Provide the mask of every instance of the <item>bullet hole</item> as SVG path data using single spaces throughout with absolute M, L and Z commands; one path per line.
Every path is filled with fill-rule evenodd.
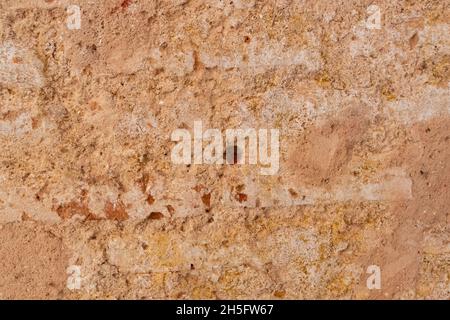
M 244 42 L 247 43 L 251 42 L 250 41 L 250 37 L 249 36 L 245 36 L 244 38 Z
M 148 244 L 144 243 L 141 243 L 141 246 L 143 250 L 145 250 L 149 247 Z
M 190 264 L 190 268 L 191 270 L 195 270 L 195 268 L 193 264 Z
M 428 177 L 428 173 L 426 171 L 422 170 L 419 171 L 419 172 L 426 180 Z

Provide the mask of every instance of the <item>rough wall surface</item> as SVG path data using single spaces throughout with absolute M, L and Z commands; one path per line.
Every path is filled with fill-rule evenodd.
M 278 0 L 201 1 L 197 0 L 0 0 L 0 298 L 99 299 L 224 299 L 381 298 L 450 299 L 450 29 L 450 2 L 435 0 L 374 1 Z M 202 121 L 203 128 L 276 128 L 280 131 L 278 173 L 261 176 L 259 165 L 240 164 L 214 165 L 202 164 L 180 165 L 171 162 L 172 132 L 180 127 L 193 131 L 194 121 Z M 381 269 L 381 288 L 369 289 L 367 267 L 375 265 Z M 70 28 L 68 7 L 80 7 L 81 26 Z M 369 7 L 375 4 L 382 18 L 373 28 Z

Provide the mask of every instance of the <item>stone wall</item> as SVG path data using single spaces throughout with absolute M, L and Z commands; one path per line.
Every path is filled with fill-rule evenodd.
M 351 299 L 450 298 L 450 150 L 450 9 L 446 1 L 422 0 L 385 1 L 261 0 L 101 0 L 0 0 L 0 298 L 117 299 L 218 299 L 247 298 L 264 299 L 340 298 Z M 279 169 L 275 174 L 261 175 L 261 163 L 175 164 L 171 157 L 175 143 L 170 137 L 177 128 L 194 132 L 194 121 L 201 121 L 204 129 L 277 129 L 279 133 Z M 381 288 L 369 287 L 370 266 L 380 267 Z

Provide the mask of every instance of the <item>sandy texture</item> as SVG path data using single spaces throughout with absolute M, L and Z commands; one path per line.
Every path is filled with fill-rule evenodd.
M 0 0 L 0 298 L 115 299 L 216 299 L 247 298 L 264 299 L 340 298 L 349 299 L 450 299 L 450 8 L 448 1 L 422 0 L 387 1 L 195 0 L 113 0 L 109 1 L 67 0 Z M 206 128 L 277 128 L 280 133 L 280 167 L 276 175 L 260 175 L 260 165 L 211 165 L 205 164 L 175 165 L 171 160 L 171 133 L 180 127 L 192 131 L 196 120 Z M 368 266 L 380 266 L 382 288 L 370 290 L 366 285 Z M 81 9 L 81 29 L 69 28 L 67 6 L 76 5 Z M 369 5 L 377 4 L 382 18 L 379 28 L 368 27 Z M 73 287 L 73 266 L 79 269 L 79 287 Z

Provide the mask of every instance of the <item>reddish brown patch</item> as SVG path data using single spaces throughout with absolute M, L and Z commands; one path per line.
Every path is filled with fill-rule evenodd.
M 247 201 L 248 197 L 246 194 L 242 193 L 238 193 L 237 195 L 236 193 L 235 199 L 241 203 Z
M 151 212 L 149 216 L 150 219 L 154 220 L 158 220 L 164 218 L 164 215 L 160 212 Z
M 73 217 L 74 215 L 78 215 L 85 216 L 87 220 L 94 220 L 96 219 L 95 215 L 92 214 L 89 209 L 84 203 L 80 203 L 75 201 L 71 201 L 71 202 L 61 205 L 59 205 L 56 209 L 57 214 L 63 219 L 69 219 Z
M 201 199 L 203 203 L 206 207 L 210 207 L 211 205 L 211 193 L 208 193 L 203 195 L 202 194 Z
M 298 194 L 294 189 L 290 188 L 288 190 L 291 196 L 293 197 L 297 197 L 298 195 Z
M 141 179 L 140 177 L 137 181 L 141 188 L 141 191 L 144 193 L 148 192 L 147 191 L 147 187 L 150 179 L 149 174 L 145 173 L 143 173 Z
M 125 209 L 125 208 L 124 204 L 120 201 L 119 201 L 114 204 L 108 201 L 105 206 L 104 210 L 108 219 L 122 221 L 128 219 L 128 215 Z
M 152 205 L 155 201 L 154 197 L 152 195 L 148 195 L 147 199 L 146 200 L 149 205 Z
M 197 185 L 191 189 L 195 190 L 197 192 L 199 192 L 206 187 L 204 187 L 204 186 L 200 184 L 201 185 Z
M 56 209 L 57 214 L 63 219 L 69 219 L 75 215 L 85 216 L 87 220 L 96 220 L 97 218 L 89 209 L 87 203 L 87 196 L 88 194 L 86 190 L 82 190 L 80 196 L 80 201 L 72 201 L 65 204 L 59 205 Z
M 194 70 L 196 70 L 196 71 L 200 69 L 203 65 L 199 56 L 199 53 L 196 51 L 193 52 L 194 60 Z
M 36 129 L 38 127 L 39 121 L 37 118 L 34 117 L 30 120 L 32 120 L 32 129 Z
M 278 290 L 274 292 L 273 295 L 278 298 L 284 298 L 286 294 L 287 293 L 283 290 Z
M 122 9 L 124 9 L 128 8 L 128 7 L 132 2 L 132 0 L 126 0 L 122 1 L 121 5 L 120 5 Z

